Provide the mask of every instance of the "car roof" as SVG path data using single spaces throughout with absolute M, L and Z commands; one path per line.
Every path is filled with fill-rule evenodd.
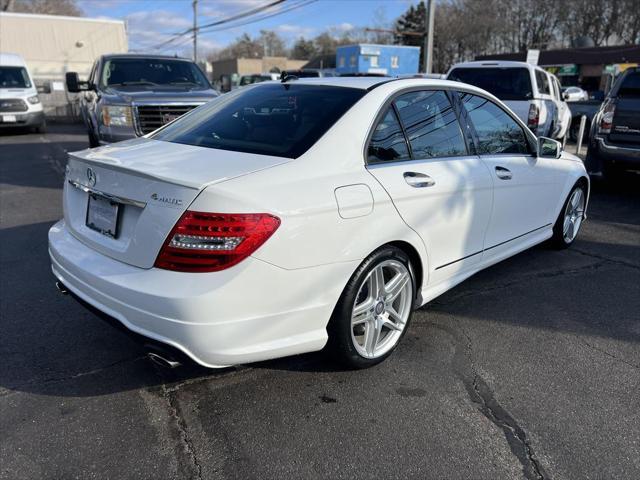
M 460 67 L 465 68 L 475 68 L 498 67 L 503 67 L 535 69 L 540 67 L 536 65 L 531 64 L 524 62 L 514 61 L 485 60 L 481 61 L 475 61 L 458 63 L 453 65 L 451 69 Z
M 106 60 L 118 58 L 130 58 L 153 59 L 174 60 L 191 62 L 191 59 L 180 57 L 165 55 L 150 54 L 118 53 L 108 54 L 102 55 L 102 59 Z
M 26 67 L 26 63 L 20 55 L 9 53 L 0 53 L 0 66 L 15 66 Z

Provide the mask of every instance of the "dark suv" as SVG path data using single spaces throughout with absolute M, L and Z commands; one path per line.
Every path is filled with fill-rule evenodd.
M 602 172 L 603 176 L 610 178 L 617 172 L 627 169 L 640 170 L 640 67 L 628 69 L 619 76 L 594 118 L 591 126 L 587 156 L 585 163 L 588 170 L 592 173 Z
M 88 81 L 80 83 L 77 73 L 71 72 L 65 74 L 68 92 L 80 92 L 80 107 L 83 119 L 88 129 L 89 142 L 92 147 L 145 135 L 168 123 L 192 109 L 218 96 L 200 68 L 191 60 L 173 57 L 126 54 L 103 55 L 94 63 Z

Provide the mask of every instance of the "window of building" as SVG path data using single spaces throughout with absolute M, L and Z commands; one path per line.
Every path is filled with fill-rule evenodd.
M 461 92 L 460 97 L 478 136 L 478 154 L 530 154 L 530 149 L 526 136 L 522 128 L 509 114 L 492 102 L 482 97 Z
M 346 62 L 345 58 L 344 56 L 340 56 L 338 62 L 338 66 L 340 67 L 344 67 Z
M 397 56 L 391 56 L 391 68 L 399 68 L 399 57 Z
M 390 108 L 376 127 L 372 135 L 368 148 L 367 158 L 369 163 L 389 162 L 407 160 L 411 159 L 409 153 L 405 138 L 394 110 Z
M 378 61 L 379 57 L 377 56 L 370 56 L 370 66 L 373 67 L 378 67 L 379 65 Z
M 350 67 L 356 67 L 357 63 L 356 61 L 356 57 L 355 55 L 351 55 L 350 58 Z
M 418 91 L 401 95 L 395 102 L 402 123 L 406 131 L 411 147 L 414 159 L 422 159 L 436 157 L 462 156 L 467 154 L 465 142 L 457 118 L 447 95 L 442 91 Z

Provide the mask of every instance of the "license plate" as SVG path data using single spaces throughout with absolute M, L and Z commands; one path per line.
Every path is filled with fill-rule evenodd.
M 112 238 L 116 238 L 117 234 L 117 225 L 119 208 L 119 204 L 99 196 L 89 194 L 86 222 L 86 226 Z
M 3 115 L 2 118 L 3 122 L 11 123 L 12 122 L 17 122 L 17 117 L 14 115 Z

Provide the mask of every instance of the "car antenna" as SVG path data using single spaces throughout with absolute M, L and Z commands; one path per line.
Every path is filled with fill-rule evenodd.
M 286 71 L 283 71 L 280 77 L 281 83 L 285 83 L 290 80 L 298 80 L 298 77 L 294 75 L 290 74 Z

